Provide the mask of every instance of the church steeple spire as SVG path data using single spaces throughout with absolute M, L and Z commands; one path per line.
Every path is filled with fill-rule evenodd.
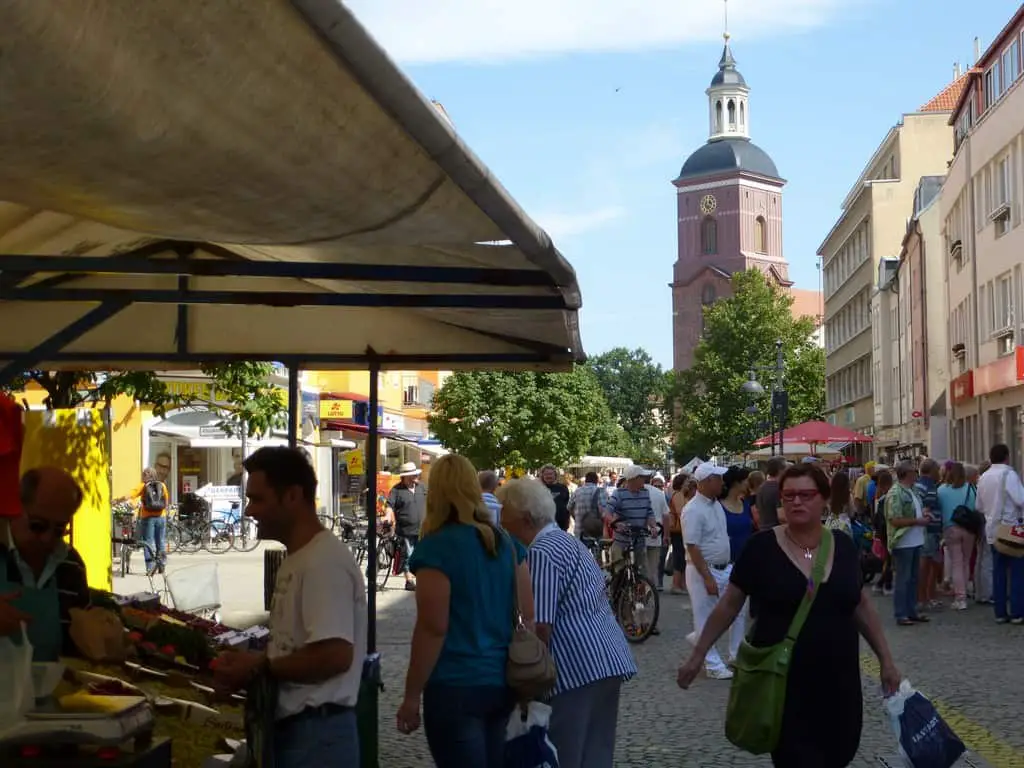
M 717 72 L 706 92 L 709 98 L 709 141 L 731 138 L 749 139 L 749 121 L 748 104 L 749 88 L 737 68 L 730 44 L 731 35 L 728 29 L 728 0 L 724 0 L 725 10 L 725 22 L 723 34 L 724 45 Z

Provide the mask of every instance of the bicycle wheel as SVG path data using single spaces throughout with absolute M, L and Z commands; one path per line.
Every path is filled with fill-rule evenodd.
M 391 574 L 395 555 L 395 540 L 392 538 L 383 539 L 378 542 L 377 557 L 377 565 L 376 582 L 379 590 L 383 590 Z
M 617 621 L 622 628 L 628 642 L 641 643 L 648 639 L 656 625 L 660 610 L 660 603 L 655 584 L 649 578 L 627 570 L 627 576 L 619 582 L 615 595 L 615 603 L 613 607 Z
M 130 569 L 130 563 L 132 548 L 128 543 L 122 542 L 119 546 L 119 558 L 120 574 L 122 578 L 126 577 L 129 573 Z
M 184 525 L 180 527 L 180 550 L 185 553 L 193 554 L 198 552 L 203 547 L 203 539 L 204 531 L 202 526 Z
M 256 523 L 252 518 L 244 517 L 238 522 L 238 532 L 234 537 L 233 547 L 242 552 L 248 552 L 252 551 L 259 546 L 259 541 Z
M 177 551 L 181 545 L 183 536 L 181 529 L 177 523 L 168 521 L 166 527 L 166 531 L 165 535 L 166 541 L 166 552 L 169 554 Z
M 234 541 L 234 533 L 232 527 L 228 524 L 222 521 L 212 521 L 203 529 L 201 547 L 212 554 L 223 554 L 232 548 Z

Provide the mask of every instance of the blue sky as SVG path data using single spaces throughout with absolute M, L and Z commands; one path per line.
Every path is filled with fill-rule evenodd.
M 346 0 L 348 4 L 428 97 L 442 102 L 462 136 L 535 220 L 547 229 L 576 270 L 584 298 L 581 320 L 585 352 L 594 355 L 615 346 L 643 346 L 664 366 L 671 362 L 671 300 L 668 286 L 676 256 L 674 179 L 687 156 L 707 140 L 707 87 L 722 51 L 722 0 L 517 0 Z M 954 62 L 971 63 L 975 35 L 985 48 L 1019 6 L 1014 0 L 984 0 L 966 5 L 952 0 L 729 0 L 733 53 L 751 89 L 750 121 L 753 140 L 771 154 L 784 178 L 785 254 L 797 287 L 818 288 L 816 250 L 838 216 L 840 204 L 880 141 L 902 113 L 915 110 L 952 80 Z

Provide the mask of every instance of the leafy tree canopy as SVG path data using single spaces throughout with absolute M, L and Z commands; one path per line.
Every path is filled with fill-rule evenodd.
M 722 453 L 738 453 L 748 450 L 753 440 L 767 433 L 769 393 L 776 363 L 776 340 L 781 339 L 784 356 L 784 384 L 789 396 L 788 426 L 821 417 L 824 407 L 824 351 L 813 342 L 814 321 L 806 317 L 794 319 L 791 314 L 792 299 L 755 269 L 732 276 L 732 295 L 706 308 L 704 333 L 695 351 L 693 367 L 676 374 L 671 397 L 677 419 L 675 452 L 677 460 L 685 461 L 694 455 L 706 456 Z M 742 390 L 752 368 L 765 391 L 764 396 L 752 397 Z M 751 406 L 756 406 L 756 413 L 747 413 Z
M 55 371 L 32 370 L 25 373 L 6 388 L 8 392 L 19 392 L 34 383 L 46 392 L 45 405 L 52 409 L 74 408 L 109 402 L 119 395 L 124 395 L 152 407 L 156 415 L 163 416 L 171 409 L 190 406 L 205 406 L 221 415 L 223 428 L 230 432 L 237 432 L 244 424 L 251 435 L 268 434 L 271 429 L 282 424 L 286 418 L 283 393 L 270 382 L 274 369 L 270 363 L 258 362 L 203 364 L 200 371 L 211 379 L 218 403 L 214 404 L 174 393 L 154 372 L 143 371 L 127 372 Z
M 549 373 L 459 372 L 447 378 L 442 388 L 435 393 L 432 413 L 429 418 L 430 428 L 446 448 L 468 457 L 477 467 L 529 469 L 548 463 L 565 466 L 588 454 L 615 455 L 629 443 L 625 433 L 615 422 L 596 378 L 588 368 L 576 365 L 571 373 L 553 374 Z
M 630 350 L 620 347 L 588 359 L 586 365 L 594 372 L 614 416 L 630 440 L 625 453 L 604 454 L 630 456 L 641 463 L 660 464 L 664 459 L 664 446 L 670 430 L 669 420 L 664 418 L 663 404 L 669 380 L 659 364 L 655 363 L 649 354 L 641 348 Z

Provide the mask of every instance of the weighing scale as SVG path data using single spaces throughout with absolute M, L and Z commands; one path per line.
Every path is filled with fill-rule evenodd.
M 73 765 L 77 768 L 92 768 L 100 766 L 115 768 L 171 768 L 171 744 L 169 739 L 153 739 L 154 711 L 144 698 L 126 697 L 126 708 L 116 713 L 88 714 L 60 712 L 52 700 L 40 704 L 19 723 L 0 732 L 0 763 L 6 768 L 62 768 Z

